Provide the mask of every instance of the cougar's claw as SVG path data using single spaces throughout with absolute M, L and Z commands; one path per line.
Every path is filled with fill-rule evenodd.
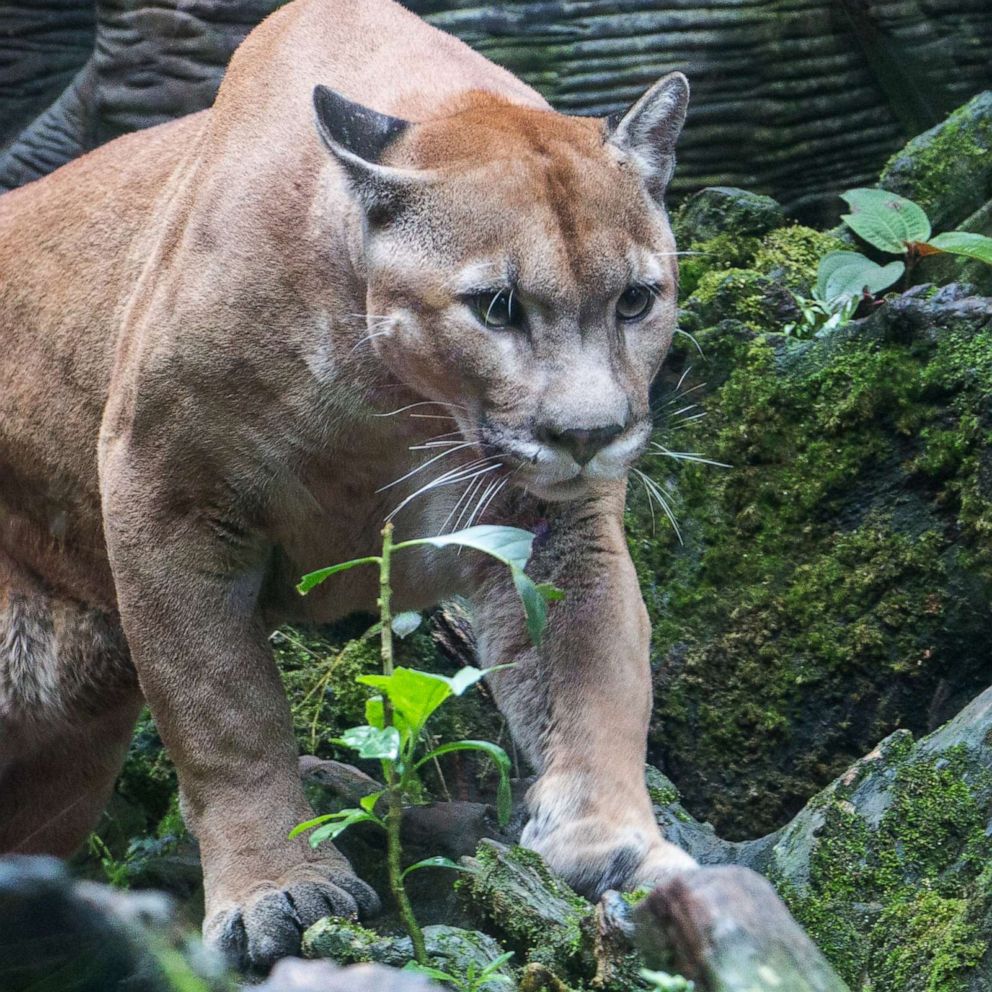
M 379 901 L 374 891 L 350 871 L 342 869 L 329 872 L 321 879 L 286 880 L 285 885 L 261 887 L 239 903 L 216 912 L 207 921 L 204 927 L 205 940 L 221 952 L 231 966 L 241 971 L 265 973 L 281 958 L 300 954 L 302 933 L 319 919 L 331 915 L 354 919 L 371 915 L 378 911 Z

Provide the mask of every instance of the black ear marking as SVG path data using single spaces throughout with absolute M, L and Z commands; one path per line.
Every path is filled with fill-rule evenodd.
M 682 73 L 673 72 L 660 79 L 624 115 L 610 115 L 606 123 L 606 137 L 608 142 L 620 150 L 633 161 L 652 196 L 661 199 L 674 171 L 675 163 L 675 146 L 682 129 L 688 108 L 689 94 L 688 81 Z
M 329 149 L 336 155 L 343 151 L 367 163 L 373 164 L 378 162 L 388 145 L 402 134 L 410 126 L 407 121 L 384 114 L 349 100 L 328 87 L 317 85 L 312 92 L 318 132 Z

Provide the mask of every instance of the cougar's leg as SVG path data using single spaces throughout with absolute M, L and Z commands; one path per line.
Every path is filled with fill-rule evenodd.
M 547 537 L 538 541 L 530 572 L 541 580 L 551 580 L 566 592 L 565 599 L 550 606 L 549 623 L 541 650 L 532 649 L 524 629 L 519 599 L 500 573 L 493 572 L 476 598 L 475 609 L 480 651 L 485 666 L 514 661 L 516 666 L 493 675 L 490 681 L 518 746 L 525 752 L 539 776 L 528 795 L 530 819 L 521 838 L 579 891 L 593 898 L 610 888 L 630 888 L 659 881 L 696 864 L 689 856 L 663 838 L 654 820 L 645 782 L 646 739 L 651 707 L 649 625 L 622 527 L 623 492 L 613 492 L 554 512 Z
M 124 758 L 142 700 L 118 623 L 102 612 L 51 594 L 7 557 L 0 557 L 0 852 L 39 853 L 68 856 L 83 842 L 104 808 Z
M 206 900 L 205 936 L 238 965 L 264 971 L 279 957 L 299 953 L 302 930 L 326 914 L 353 916 L 377 908 L 376 894 L 355 876 L 346 859 L 329 844 L 312 851 L 306 837 L 289 838 L 293 826 L 313 816 L 302 789 L 289 709 L 257 603 L 269 554 L 263 540 L 235 508 L 208 506 L 200 512 L 170 516 L 170 502 L 186 505 L 171 493 L 172 479 L 155 475 L 159 468 L 122 443 L 107 445 L 102 466 L 106 533 L 124 626 L 146 698 L 178 773 L 183 816 L 200 845 Z

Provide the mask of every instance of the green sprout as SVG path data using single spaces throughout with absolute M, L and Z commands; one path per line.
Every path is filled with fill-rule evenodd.
M 413 547 L 466 548 L 485 553 L 506 565 L 522 602 L 529 636 L 539 646 L 547 619 L 547 602 L 562 598 L 563 592 L 548 584 L 537 585 L 523 572 L 532 552 L 534 534 L 517 528 L 483 524 L 450 534 L 394 543 L 392 523 L 382 529 L 382 553 L 333 565 L 303 576 L 297 588 L 303 595 L 333 575 L 364 564 L 379 567 L 379 622 L 374 629 L 381 641 L 382 674 L 358 676 L 357 681 L 380 691 L 366 703 L 366 724 L 346 730 L 335 742 L 354 751 L 362 758 L 379 760 L 385 786 L 361 798 L 358 806 L 310 819 L 291 830 L 291 838 L 310 830 L 309 844 L 314 847 L 325 841 L 332 841 L 356 823 L 371 823 L 386 832 L 389 887 L 412 943 L 415 960 L 420 969 L 429 967 L 423 933 L 417 921 L 404 884 L 410 873 L 426 868 L 464 869 L 449 859 L 434 856 L 403 868 L 400 835 L 404 804 L 421 796 L 419 773 L 426 764 L 455 751 L 479 751 L 491 759 L 498 773 L 497 812 L 500 824 L 508 822 L 511 806 L 509 757 L 501 747 L 488 741 L 459 740 L 431 748 L 424 744 L 427 723 L 442 704 L 478 683 L 488 672 L 468 665 L 451 677 L 394 665 L 393 636 L 405 637 L 419 626 L 420 614 L 412 612 L 392 613 L 391 570 L 393 555 Z

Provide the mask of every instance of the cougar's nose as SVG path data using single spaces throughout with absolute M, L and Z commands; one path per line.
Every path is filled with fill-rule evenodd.
M 584 466 L 602 449 L 622 433 L 624 429 L 622 425 L 616 425 L 587 429 L 571 429 L 560 431 L 549 428 L 542 428 L 537 432 L 539 440 L 559 447 L 569 452 L 578 464 Z

